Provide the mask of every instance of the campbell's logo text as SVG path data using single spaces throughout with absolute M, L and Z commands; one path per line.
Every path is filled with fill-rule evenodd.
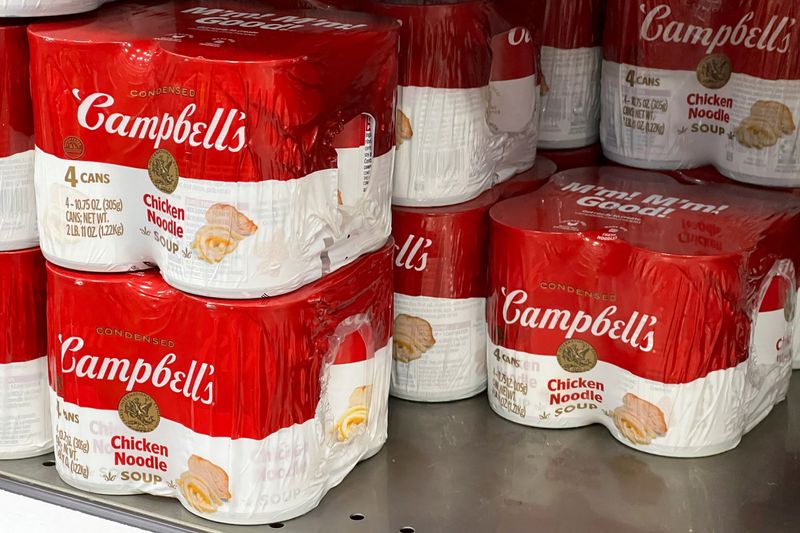
M 132 139 L 149 140 L 153 142 L 153 148 L 157 149 L 165 142 L 173 142 L 178 145 L 186 144 L 192 147 L 234 153 L 241 151 L 246 146 L 245 124 L 246 114 L 238 109 L 217 108 L 209 122 L 193 120 L 198 107 L 193 103 L 186 105 L 177 116 L 167 113 L 158 116 L 136 117 L 112 111 L 115 101 L 113 96 L 101 92 L 93 93 L 82 99 L 79 89 L 73 89 L 73 96 L 80 102 L 77 112 L 77 118 L 81 127 L 91 131 L 102 130 L 109 134 Z
M 395 267 L 420 272 L 425 270 L 427 266 L 428 254 L 426 250 L 432 246 L 433 242 L 431 239 L 420 236 L 419 237 L 413 234 L 409 234 L 402 246 L 395 245 L 396 250 L 395 263 Z
M 529 44 L 533 41 L 531 33 L 527 28 L 519 26 L 514 28 L 508 32 L 508 43 L 512 46 L 517 46 L 523 44 Z
M 679 43 L 705 46 L 709 55 L 719 48 L 729 45 L 780 53 L 786 53 L 791 47 L 791 29 L 796 25 L 796 19 L 788 16 L 772 16 L 765 27 L 751 25 L 756 13 L 750 11 L 743 15 L 735 25 L 723 25 L 716 27 L 705 27 L 670 19 L 673 10 L 668 4 L 660 4 L 649 10 L 643 2 L 639 8 L 645 16 L 640 29 L 640 36 L 643 40 L 651 42 L 661 40 L 668 43 Z
M 115 381 L 123 383 L 126 391 L 131 391 L 138 385 L 147 384 L 158 389 L 167 388 L 174 393 L 210 406 L 214 400 L 214 384 L 212 377 L 216 371 L 213 365 L 192 360 L 188 368 L 176 369 L 177 356 L 173 353 L 166 353 L 155 365 L 141 358 L 113 357 L 83 353 L 85 342 L 81 337 L 73 336 L 65 339 L 59 334 L 60 350 L 60 367 L 63 374 L 73 374 L 78 377 L 95 380 Z
M 504 322 L 509 325 L 517 325 L 527 328 L 545 330 L 563 330 L 565 339 L 570 339 L 579 334 L 590 334 L 596 337 L 605 337 L 622 342 L 645 353 L 652 352 L 655 342 L 654 336 L 657 317 L 635 311 L 625 318 L 618 318 L 618 306 L 610 305 L 597 315 L 588 314 L 581 310 L 577 311 L 527 306 L 529 296 L 527 292 L 519 289 L 509 291 L 504 287 L 500 290 L 504 298 L 502 313 Z

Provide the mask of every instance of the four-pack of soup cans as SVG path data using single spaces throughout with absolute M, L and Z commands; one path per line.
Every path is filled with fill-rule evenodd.
M 30 27 L 32 85 L 37 134 L 36 181 L 41 248 L 48 260 L 64 267 L 97 272 L 121 272 L 157 266 L 168 283 L 187 292 L 222 298 L 253 298 L 283 294 L 316 280 L 382 245 L 390 234 L 391 175 L 394 152 L 394 99 L 397 77 L 397 32 L 395 21 L 339 12 L 258 12 L 236 4 L 169 2 L 155 5 L 131 3 L 111 5 L 81 21 L 42 23 Z
M 66 483 L 89 492 L 116 495 L 145 493 L 176 498 L 190 513 L 230 524 L 271 524 L 307 513 L 359 463 L 379 452 L 388 437 L 389 395 L 421 402 L 452 402 L 486 392 L 491 409 L 513 422 L 547 429 L 603 424 L 622 444 L 665 456 L 703 456 L 730 450 L 785 397 L 797 348 L 800 200 L 789 193 L 725 183 L 730 179 L 766 186 L 800 186 L 797 122 L 800 118 L 796 7 L 792 1 L 550 0 L 526 4 L 509 0 L 213 0 L 204 1 L 0 0 L 0 461 L 54 452 L 57 472 Z M 690 179 L 679 170 L 707 166 L 709 179 Z M 599 166 L 603 156 L 618 164 L 665 171 Z
M 790 195 L 722 185 L 685 185 L 666 175 L 639 170 L 603 167 L 575 169 L 559 173 L 535 193 L 503 202 L 490 209 L 491 225 L 487 350 L 490 404 L 498 414 L 518 423 L 547 428 L 566 428 L 598 423 L 606 425 L 616 439 L 639 450 L 660 455 L 688 457 L 715 454 L 731 449 L 786 396 L 791 370 L 791 346 L 796 300 L 796 250 L 785 244 L 800 228 L 800 203 Z
M 175 2 L 115 2 L 79 18 L 41 20 L 28 27 L 35 153 L 29 184 L 35 186 L 39 241 L 47 261 L 47 330 L 10 355 L 42 366 L 39 382 L 27 367 L 17 371 L 19 413 L 1 428 L 27 424 L 46 435 L 18 445 L 54 447 L 57 472 L 68 485 L 103 494 L 147 493 L 177 498 L 189 511 L 215 521 L 243 524 L 272 523 L 308 512 L 362 460 L 378 452 L 386 440 L 393 326 L 391 203 L 396 134 L 395 99 L 398 77 L 399 22 L 367 14 L 312 10 L 283 10 L 234 2 Z M 49 396 L 44 413 L 22 408 L 23 393 Z M 31 328 L 44 312 L 44 282 L 28 321 Z M 38 255 L 37 279 L 45 278 L 44 263 Z M 11 277 L 25 273 L 9 265 Z
M 797 122 L 800 118 L 800 28 L 796 1 L 786 0 L 765 2 L 704 0 L 693 2 L 678 0 L 608 0 L 602 82 L 602 123 L 600 134 L 607 157 L 622 164 L 655 169 L 690 168 L 710 164 L 730 179 L 756 184 L 791 187 L 800 186 Z

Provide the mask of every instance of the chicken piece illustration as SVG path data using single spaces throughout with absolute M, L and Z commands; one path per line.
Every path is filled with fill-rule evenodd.
M 406 363 L 419 359 L 422 355 L 435 345 L 436 341 L 434 337 L 431 324 L 422 318 L 404 314 L 400 314 L 395 318 L 394 327 L 393 352 L 393 358 L 398 361 Z
M 612 419 L 623 437 L 635 445 L 649 445 L 655 437 L 665 435 L 668 429 L 663 413 L 659 407 L 631 393 L 626 393 L 623 398 L 623 405 L 615 409 L 611 415 Z

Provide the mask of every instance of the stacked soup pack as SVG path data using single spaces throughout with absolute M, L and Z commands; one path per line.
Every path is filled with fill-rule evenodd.
M 64 482 L 87 491 L 108 494 L 146 493 L 177 498 L 186 509 L 210 520 L 240 524 L 272 523 L 306 513 L 360 461 L 376 453 L 386 440 L 392 317 L 391 180 L 395 148 L 398 23 L 360 13 L 280 9 L 222 0 L 207 2 L 115 2 L 82 17 L 36 23 L 29 27 L 31 76 L 36 135 L 35 180 L 41 248 L 47 260 L 49 387 L 56 467 Z

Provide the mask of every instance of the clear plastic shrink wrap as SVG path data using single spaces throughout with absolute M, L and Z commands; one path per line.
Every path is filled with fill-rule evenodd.
M 604 44 L 601 139 L 607 158 L 629 166 L 657 169 L 678 169 L 714 165 L 723 175 L 738 181 L 764 185 L 788 187 L 800 187 L 800 144 L 797 127 L 800 114 L 800 27 L 796 0 L 697 0 L 608 0 Z
M 800 203 L 790 195 L 723 185 L 686 185 L 663 174 L 611 167 L 574 169 L 557 174 L 535 193 L 496 204 L 491 211 L 491 241 L 488 312 L 488 351 L 489 397 L 493 410 L 512 421 L 537 427 L 562 428 L 601 423 L 620 441 L 639 450 L 660 455 L 687 457 L 715 454 L 731 449 L 786 396 L 791 368 L 791 339 L 795 310 L 795 249 L 786 239 L 800 229 Z
M 413 208 L 394 206 L 393 211 L 393 232 L 396 252 L 394 278 L 395 301 L 392 381 L 391 394 L 404 399 L 435 402 L 457 400 L 475 395 L 486 389 L 486 273 L 488 266 L 489 209 L 499 200 L 532 191 L 541 186 L 557 170 L 552 162 L 539 157 L 533 169 L 493 188 L 473 200 L 453 206 L 433 208 Z
M 505 0 L 510 4 L 531 14 L 541 42 L 541 111 L 538 144 L 539 148 L 544 150 L 581 148 L 595 143 L 599 140 L 600 107 L 600 79 L 602 59 L 602 47 L 605 0 L 547 0 L 536 2 L 521 3 L 516 0 Z
M 401 21 L 400 68 L 397 120 L 397 151 L 395 167 L 393 204 L 408 207 L 430 207 L 456 205 L 473 199 L 490 188 L 531 167 L 535 161 L 540 96 L 536 40 L 533 30 L 537 11 L 514 1 L 500 0 L 281 0 L 291 6 L 364 11 L 393 18 Z
M 537 134 L 539 90 L 535 47 L 530 29 L 502 15 L 495 2 L 488 0 L 461 1 L 449 0 L 382 0 L 363 3 L 363 9 L 400 20 L 402 24 L 400 43 L 400 74 L 397 111 L 397 149 L 395 165 L 393 204 L 397 205 L 423 207 L 454 205 L 473 199 L 493 186 L 531 167 L 535 159 Z
M 53 447 L 49 405 L 45 311 L 46 299 L 45 261 L 37 247 L 20 251 L 0 252 L 0 362 L 0 459 L 14 459 L 41 455 L 50 451 Z
M 696 169 L 682 170 L 666 172 L 681 181 L 692 183 L 723 183 L 730 184 L 735 182 L 723 176 L 712 167 L 701 167 Z M 798 238 L 796 233 L 789 232 L 785 237 L 785 241 L 795 253 L 795 268 L 798 274 L 798 306 L 800 306 L 800 247 L 795 244 Z M 794 337 L 793 360 L 793 369 L 800 369 L 800 333 L 795 333 Z M 800 332 L 800 313 L 795 313 L 795 332 Z M 794 189 L 789 192 L 800 196 L 800 189 Z
M 384 244 L 390 233 L 391 176 L 395 142 L 394 104 L 397 76 L 398 23 L 364 14 L 314 10 L 283 11 L 234 1 L 214 0 L 202 2 L 130 3 L 108 6 L 90 15 L 30 26 L 30 34 L 37 149 L 35 182 L 43 253 L 50 261 L 69 268 L 101 272 L 138 270 L 157 265 L 170 285 L 194 294 L 228 298 L 252 298 L 286 293 L 338 269 Z
M 287 296 L 258 300 L 219 300 L 185 294 L 167 285 L 156 271 L 113 274 L 80 273 L 49 264 L 48 329 L 51 397 L 57 470 L 64 482 L 81 489 L 104 494 L 147 493 L 178 498 L 188 511 L 211 520 L 235 524 L 263 524 L 293 518 L 314 508 L 329 489 L 341 482 L 357 462 L 377 453 L 387 438 L 387 405 L 391 363 L 392 277 L 392 243 Z M 109 308 L 125 309 L 125 313 L 109 313 Z
M 35 246 L 38 242 L 33 174 L 34 166 L 34 143 L 33 120 L 29 87 L 29 58 L 26 25 L 0 19 L 0 251 L 19 250 Z

